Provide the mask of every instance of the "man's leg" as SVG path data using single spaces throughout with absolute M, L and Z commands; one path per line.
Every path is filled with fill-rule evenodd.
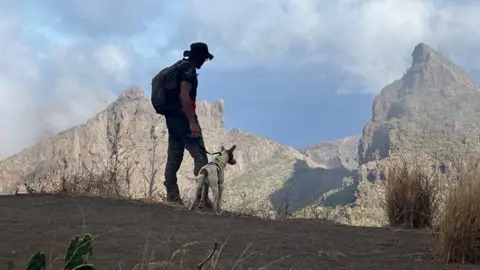
M 167 201 L 173 201 L 182 204 L 180 196 L 179 188 L 177 182 L 177 172 L 179 169 L 183 160 L 184 150 L 185 146 L 182 138 L 178 136 L 178 133 L 175 129 L 176 124 L 175 119 L 167 119 L 167 128 L 169 132 L 167 156 L 167 160 L 165 168 L 165 180 L 164 184 L 166 188 L 167 194 Z
M 202 136 L 200 139 L 189 139 L 185 140 L 185 146 L 194 160 L 194 170 L 193 172 L 195 176 L 197 176 L 201 168 L 208 163 L 207 153 L 205 153 L 205 146 L 204 141 Z M 208 185 L 204 184 L 204 188 L 200 189 L 196 196 L 196 202 L 201 200 L 202 194 L 205 199 L 205 206 L 212 209 L 212 203 L 208 197 Z M 198 119 L 196 116 L 195 118 L 198 125 Z M 203 195 L 202 193 L 203 190 Z

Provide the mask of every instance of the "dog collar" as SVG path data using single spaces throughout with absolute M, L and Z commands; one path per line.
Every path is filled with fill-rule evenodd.
M 216 156 L 216 159 L 219 163 L 220 161 L 220 163 L 224 168 L 225 166 L 225 162 L 218 156 Z

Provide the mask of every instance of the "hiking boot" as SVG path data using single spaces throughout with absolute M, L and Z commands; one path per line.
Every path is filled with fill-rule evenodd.
M 183 200 L 179 197 L 177 198 L 170 201 L 171 202 L 182 206 L 184 205 Z
M 175 203 L 180 205 L 184 205 L 183 201 L 179 195 L 173 196 L 167 196 L 167 202 Z

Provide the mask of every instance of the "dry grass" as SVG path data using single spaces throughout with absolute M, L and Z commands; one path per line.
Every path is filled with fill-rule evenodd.
M 469 145 L 462 148 L 450 149 L 441 155 L 434 155 L 433 160 L 434 166 L 428 166 L 426 160 L 418 161 L 420 155 L 408 161 L 401 157 L 399 162 L 391 163 L 384 180 L 386 185 L 385 196 L 385 209 L 391 226 L 414 228 L 431 228 L 438 241 L 439 260 L 450 263 L 480 263 L 480 155 L 474 151 L 476 147 Z
M 385 180 L 386 187 L 385 194 L 385 208 L 390 226 L 408 228 L 427 228 L 432 227 L 437 203 L 438 188 L 436 182 L 435 172 L 429 172 L 420 166 L 418 162 L 409 162 L 405 159 L 401 157 L 400 162 L 393 163 L 387 168 L 388 176 Z
M 133 270 L 151 270 L 155 269 L 170 270 L 180 270 L 191 269 L 190 267 L 185 265 L 185 260 L 188 255 L 188 253 L 191 249 L 200 248 L 200 244 L 207 244 L 207 243 L 199 241 L 187 243 L 178 248 L 163 260 L 155 260 L 155 254 L 147 239 L 145 246 L 141 262 L 134 266 Z M 204 259 L 196 264 L 195 269 L 199 270 L 206 269 L 212 270 L 223 269 L 232 269 L 230 270 L 238 269 L 238 270 L 246 268 L 242 266 L 248 259 L 250 257 L 256 254 L 255 252 L 249 252 L 252 243 L 246 246 L 241 252 L 231 268 L 226 268 L 220 264 L 220 259 L 222 250 L 227 243 L 228 239 L 220 245 L 216 242 L 212 242 L 212 248 L 206 252 Z M 259 269 L 265 269 L 284 259 L 293 255 L 291 254 L 272 261 L 265 265 L 258 268 Z
M 446 199 L 444 210 L 439 224 L 438 233 L 442 260 L 446 262 L 475 263 L 480 263 L 480 158 L 476 157 L 466 161 L 464 165 L 456 169 L 457 179 L 456 183 L 450 191 Z

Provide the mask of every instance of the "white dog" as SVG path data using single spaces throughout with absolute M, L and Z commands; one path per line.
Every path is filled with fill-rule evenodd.
M 196 184 L 195 195 L 203 188 L 205 183 L 211 188 L 213 195 L 213 212 L 216 216 L 219 212 L 222 193 L 223 192 L 224 174 L 225 168 L 227 164 L 234 165 L 236 164 L 233 153 L 237 145 L 233 145 L 229 150 L 225 149 L 222 145 L 221 147 L 220 154 L 215 156 L 215 158 L 210 162 L 202 167 L 199 172 L 198 176 L 192 178 L 186 177 L 192 180 L 197 180 Z M 192 210 L 195 204 L 195 199 L 188 209 Z M 202 196 L 199 203 L 202 204 L 205 199 L 203 196 L 203 190 L 202 192 Z

